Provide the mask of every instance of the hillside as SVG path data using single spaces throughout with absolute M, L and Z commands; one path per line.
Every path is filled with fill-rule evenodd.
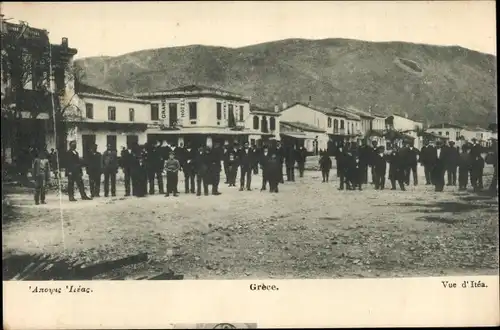
M 94 57 L 76 61 L 86 72 L 85 82 L 97 87 L 121 93 L 131 93 L 169 89 L 181 85 L 198 84 L 219 87 L 252 97 L 252 102 L 259 106 L 268 107 L 285 102 L 306 101 L 311 97 L 313 103 L 322 106 L 351 106 L 383 114 L 407 114 L 412 118 L 435 123 L 443 121 L 462 124 L 487 126 L 490 122 L 496 120 L 496 57 L 456 46 L 447 47 L 399 42 L 386 42 L 380 43 L 343 39 L 308 40 L 300 39 L 290 39 L 233 49 L 229 48 L 196 45 L 192 46 L 145 50 L 114 57 Z

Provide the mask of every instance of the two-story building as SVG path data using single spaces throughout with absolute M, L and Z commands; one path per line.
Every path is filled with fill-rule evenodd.
M 148 141 L 166 141 L 172 144 L 179 145 L 188 143 L 194 146 L 220 144 L 225 144 L 236 141 L 242 143 L 248 140 L 251 134 L 256 140 L 258 136 L 270 136 L 274 134 L 269 126 L 269 133 L 264 133 L 260 130 L 250 129 L 253 125 L 248 124 L 249 120 L 253 120 L 250 110 L 250 98 L 217 88 L 197 85 L 190 85 L 169 90 L 146 93 L 137 93 L 135 97 L 151 102 L 151 112 L 150 119 L 153 124 L 148 130 L 147 135 Z M 273 125 L 274 129 L 280 125 Z
M 466 128 L 458 125 L 447 123 L 442 123 L 438 124 L 430 125 L 426 130 L 426 132 L 432 133 L 436 135 L 444 137 L 450 141 L 455 141 L 457 146 L 461 146 L 462 142 L 464 142 L 467 135 L 469 135 Z
M 296 148 L 303 147 L 310 153 L 317 154 L 321 150 L 327 150 L 329 141 L 328 136 L 324 134 L 324 130 L 301 122 L 289 122 L 281 120 L 280 124 L 281 128 L 280 140 L 285 145 L 294 145 Z
M 249 136 L 249 144 L 260 147 L 262 143 L 271 139 L 280 140 L 280 118 L 281 114 L 277 108 L 275 107 L 274 111 L 268 110 L 252 105 L 250 106 L 250 115 L 246 121 L 245 126 L 247 130 L 251 133 Z
M 103 152 L 109 144 L 115 150 L 120 151 L 122 147 L 129 147 L 139 144 L 144 144 L 147 140 L 147 130 L 150 123 L 150 112 L 151 106 L 150 102 L 136 98 L 111 92 L 81 83 L 77 83 L 75 86 L 76 97 L 74 98 L 75 106 L 78 110 L 79 116 L 71 121 L 72 125 L 68 139 L 77 141 L 77 150 L 84 158 L 88 152 L 90 147 L 97 143 L 98 151 Z

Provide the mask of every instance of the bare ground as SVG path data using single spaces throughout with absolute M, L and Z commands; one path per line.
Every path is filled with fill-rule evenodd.
M 467 192 L 458 192 L 456 187 L 445 187 L 444 193 L 435 193 L 432 186 L 410 186 L 407 191 L 375 190 L 368 184 L 363 191 L 337 191 L 338 182 L 333 169 L 331 183 L 321 183 L 319 171 L 307 171 L 304 178 L 297 178 L 297 182 L 281 184 L 279 195 L 259 191 L 261 176 L 253 176 L 253 192 L 241 191 L 221 185 L 222 196 L 198 196 L 181 194 L 178 198 L 157 195 L 144 198 L 124 197 L 106 198 L 69 203 L 64 195 L 61 205 L 57 194 L 49 194 L 47 205 L 34 206 L 31 195 L 20 190 L 9 193 L 9 199 L 14 207 L 15 217 L 9 221 L 3 221 L 3 255 L 29 253 L 65 254 L 68 258 L 82 260 L 90 263 L 127 256 L 146 251 L 151 257 L 143 271 L 168 268 L 189 278 L 211 279 L 264 278 L 338 278 L 498 274 L 498 198 Z M 490 182 L 492 169 L 486 167 L 485 184 Z M 117 194 L 123 196 L 123 188 Z

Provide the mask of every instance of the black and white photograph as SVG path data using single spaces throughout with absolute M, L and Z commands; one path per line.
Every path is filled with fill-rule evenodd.
M 200 2 L 139 2 L 63 3 L 5 2 L 1 4 L 2 267 L 4 281 L 173 280 L 365 279 L 497 275 L 499 266 L 497 88 L 495 3 L 490 1 L 454 2 Z M 192 328 L 256 328 L 256 323 L 192 323 Z

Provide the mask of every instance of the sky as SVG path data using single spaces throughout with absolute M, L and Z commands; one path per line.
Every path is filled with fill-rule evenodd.
M 292 38 L 319 39 L 332 38 L 345 38 L 372 41 L 402 41 L 440 45 L 456 45 L 486 53 L 496 55 L 496 14 L 494 1 L 425 1 L 403 2 L 396 1 L 300 2 L 204 2 L 84 2 L 54 3 L 2 2 L 2 14 L 11 21 L 24 20 L 31 26 L 48 30 L 52 43 L 60 43 L 62 37 L 68 37 L 70 46 L 79 49 L 76 58 L 96 56 L 115 56 L 144 49 L 171 47 L 198 44 L 231 47 L 239 47 L 271 41 Z

